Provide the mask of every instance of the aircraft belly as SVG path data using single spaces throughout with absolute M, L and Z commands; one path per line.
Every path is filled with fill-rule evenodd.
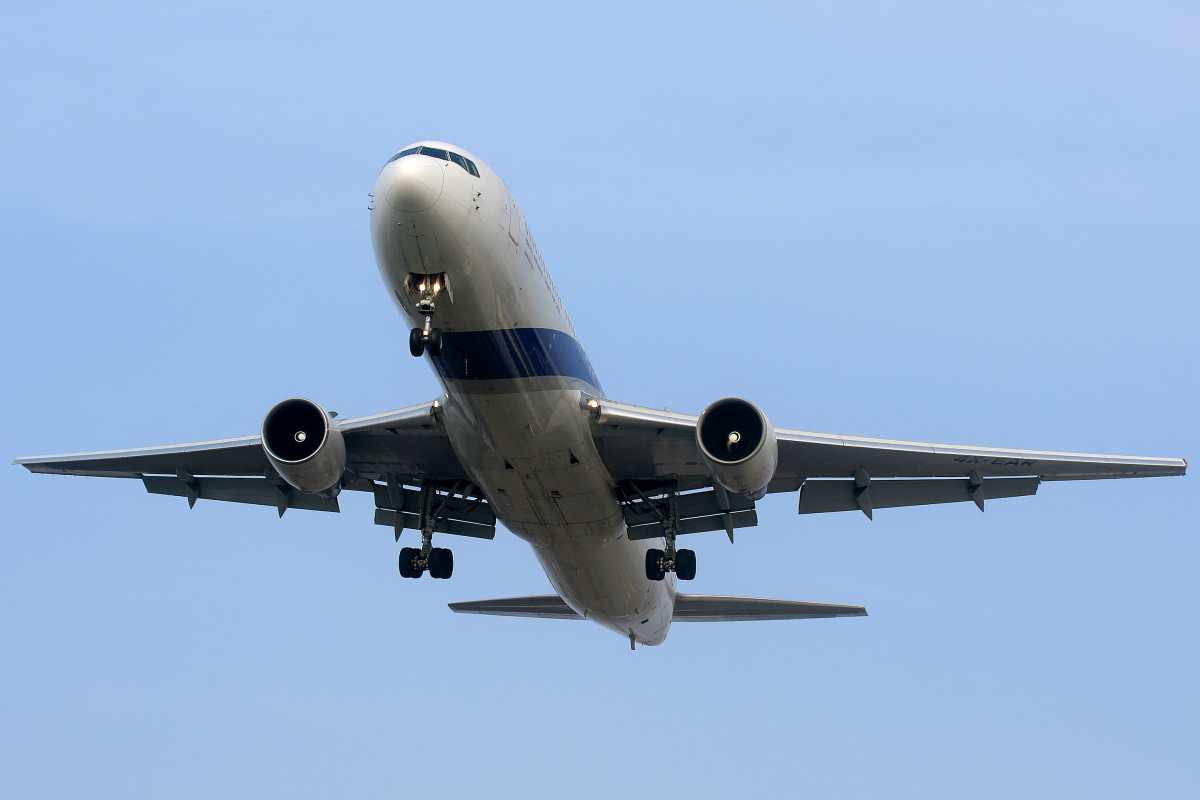
M 615 536 L 623 516 L 612 490 L 612 483 L 595 447 L 577 390 L 533 390 L 494 394 L 452 393 L 445 407 L 446 430 L 461 461 L 484 491 L 498 516 L 513 532 L 539 546 L 546 546 L 554 534 L 608 541 Z
M 606 544 L 563 536 L 552 537 L 550 546 L 533 549 L 555 590 L 577 613 L 625 636 L 632 635 L 637 642 L 649 645 L 660 644 L 666 637 L 672 620 L 676 581 L 671 573 L 664 581 L 649 581 L 645 575 L 645 552 L 654 543 L 649 541 L 630 541 L 624 535 L 624 522 L 619 534 Z

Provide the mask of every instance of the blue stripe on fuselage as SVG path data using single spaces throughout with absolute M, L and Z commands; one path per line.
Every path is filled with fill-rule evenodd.
M 580 379 L 599 389 L 600 385 L 580 343 L 565 332 L 543 328 L 520 328 L 497 330 L 458 332 L 444 331 L 441 355 L 430 358 L 440 378 L 454 380 L 497 380 L 532 377 L 560 376 Z

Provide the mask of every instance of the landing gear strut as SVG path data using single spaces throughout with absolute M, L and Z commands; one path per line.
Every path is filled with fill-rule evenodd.
M 399 552 L 399 572 L 403 578 L 421 578 L 427 570 L 434 579 L 449 579 L 453 573 L 453 555 L 451 549 L 432 547 L 432 538 L 439 509 L 433 508 L 437 498 L 434 485 L 430 482 L 422 486 L 420 496 L 420 525 L 423 545 L 419 548 L 404 547 Z
M 432 327 L 433 317 L 436 311 L 434 296 L 441 291 L 444 278 L 437 276 L 413 276 L 412 280 L 416 283 L 416 288 L 420 293 L 420 297 L 415 306 L 416 311 L 424 316 L 424 327 L 411 329 L 409 339 L 410 353 L 415 357 L 420 357 L 426 349 L 431 356 L 438 357 L 442 351 L 443 337 L 441 329 Z
M 652 548 L 647 551 L 645 565 L 646 576 L 649 580 L 660 581 L 664 579 L 667 572 L 675 572 L 679 580 L 691 580 L 695 579 L 697 559 L 694 551 L 687 549 L 676 549 L 675 542 L 678 529 L 678 514 L 675 491 L 673 485 L 667 488 L 663 524 L 666 543 L 665 549 Z

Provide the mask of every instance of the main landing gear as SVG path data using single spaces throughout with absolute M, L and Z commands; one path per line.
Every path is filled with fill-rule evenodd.
M 675 543 L 678 527 L 678 513 L 674 488 L 668 488 L 663 519 L 665 549 L 651 548 L 646 552 L 645 567 L 646 576 L 649 580 L 662 581 L 665 577 L 665 573 L 674 571 L 680 580 L 692 580 L 696 577 L 697 560 L 694 551 L 689 549 L 676 549 Z
M 410 353 L 415 357 L 419 357 L 427 350 L 431 356 L 437 357 L 442 353 L 443 337 L 441 329 L 432 327 L 433 317 L 437 308 L 433 298 L 442 290 L 444 277 L 432 275 L 416 276 L 410 276 L 410 282 L 420 294 L 419 300 L 415 303 L 415 310 L 424 316 L 424 327 L 411 329 L 409 339 Z
M 399 572 L 403 578 L 421 578 L 427 569 L 432 578 L 439 579 L 449 579 L 453 573 L 453 554 L 451 549 L 432 547 L 427 555 L 423 555 L 421 548 L 415 548 L 406 547 L 400 549 L 399 560 Z
M 422 544 L 420 548 L 405 547 L 400 550 L 398 563 L 400 575 L 405 578 L 421 578 L 427 570 L 431 577 L 437 579 L 448 579 L 452 576 L 454 563 L 452 550 L 446 548 L 432 547 L 432 538 L 438 510 L 433 507 L 437 497 L 432 483 L 428 483 L 421 488 L 420 501 L 420 523 L 422 538 Z

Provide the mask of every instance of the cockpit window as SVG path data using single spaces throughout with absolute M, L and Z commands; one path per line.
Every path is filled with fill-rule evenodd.
M 474 162 L 458 154 L 443 149 L 426 146 L 415 146 L 402 151 L 390 158 L 387 164 L 409 155 L 420 154 L 455 163 L 475 177 L 481 176 Z
M 418 147 L 414 147 L 402 151 L 398 153 L 389 159 L 387 163 L 390 163 L 396 160 L 405 156 L 417 153 L 421 149 Z

